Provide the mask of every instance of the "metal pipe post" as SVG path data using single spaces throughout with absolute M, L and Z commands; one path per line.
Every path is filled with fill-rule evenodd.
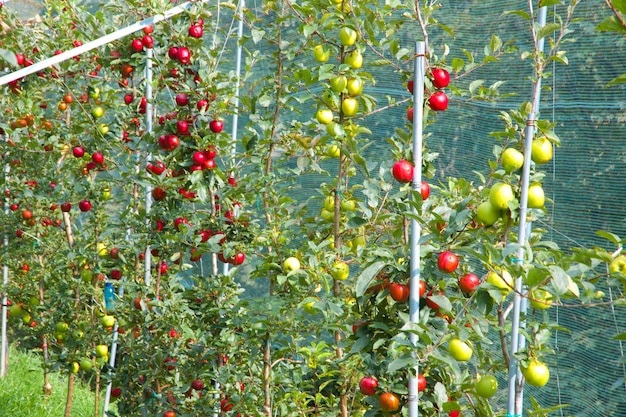
M 416 56 L 415 60 L 413 82 L 414 86 L 413 109 L 413 162 L 415 167 L 412 182 L 412 189 L 414 193 L 421 189 L 422 175 L 421 171 L 422 167 L 423 117 L 425 62 L 425 42 L 416 42 L 415 52 Z M 419 295 L 420 267 L 420 244 L 421 226 L 415 217 L 411 221 L 411 228 L 410 243 L 411 247 L 410 264 L 410 312 L 409 319 L 411 323 L 419 323 L 419 306 L 420 302 Z M 419 417 L 419 395 L 418 386 L 419 364 L 414 367 L 415 375 L 411 375 L 409 381 L 409 392 L 408 405 L 409 417 Z M 410 340 L 416 350 L 418 339 L 417 334 L 411 332 Z M 418 215 L 417 210 L 413 208 L 413 214 Z M 414 352 L 414 357 L 418 356 Z
M 527 300 L 521 296 L 523 289 L 522 277 L 518 276 L 515 281 L 515 292 L 514 296 L 511 338 L 511 350 L 508 379 L 509 383 L 508 390 L 507 417 L 521 417 L 523 402 L 523 386 L 518 390 L 518 381 L 521 382 L 522 377 L 516 357 L 517 352 L 525 346 L 525 337 L 519 333 L 520 327 L 525 327 L 525 321 L 521 321 L 521 314 L 526 314 L 527 306 Z M 516 255 L 517 262 L 523 262 L 524 256 L 524 250 L 530 233 L 531 223 L 527 221 L 528 190 L 530 183 L 530 175 L 532 147 L 532 143 L 536 128 L 535 123 L 535 118 L 540 106 L 541 79 L 538 75 L 537 81 L 538 85 L 532 99 L 532 110 L 527 117 L 525 133 L 524 160 L 522 175 L 520 206 L 520 217 L 518 233 L 518 242 L 519 248 Z M 547 9 L 546 6 L 540 8 L 538 18 L 538 27 L 544 27 L 546 23 Z M 544 47 L 544 37 L 538 41 L 537 49 L 539 53 L 543 53 Z

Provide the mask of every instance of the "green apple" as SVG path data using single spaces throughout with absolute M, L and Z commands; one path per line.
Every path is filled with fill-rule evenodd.
M 98 106 L 92 109 L 92 114 L 95 118 L 99 118 L 103 116 L 104 114 L 104 110 L 102 107 Z
M 491 187 L 490 192 L 490 202 L 493 207 L 497 209 L 503 210 L 508 208 L 508 204 L 515 199 L 514 193 L 512 188 L 510 184 L 502 183 L 496 183 Z
M 104 357 L 108 355 L 108 345 L 98 344 L 95 349 L 95 353 L 97 357 Z
M 545 290 L 541 289 L 536 289 L 530 292 L 530 303 L 532 307 L 539 310 L 548 309 L 552 304 L 553 297 L 551 293 Z
M 330 157 L 337 158 L 339 158 L 341 154 L 341 153 L 340 149 L 338 145 L 329 145 L 326 151 L 326 155 Z
M 354 98 L 349 97 L 344 99 L 343 100 L 341 106 L 342 111 L 344 115 L 349 117 L 354 116 L 357 114 L 359 106 L 358 100 Z
M 502 294 L 502 299 L 508 295 L 512 289 L 514 284 L 513 279 L 509 272 L 505 270 L 501 270 L 499 273 L 495 271 L 490 271 L 487 275 L 486 282 L 493 285 L 499 289 Z
M 330 51 L 325 50 L 323 46 L 324 45 L 316 45 L 313 50 L 313 54 L 316 61 L 323 63 L 328 61 L 330 56 Z
M 289 273 L 290 272 L 299 270 L 301 267 L 300 261 L 295 257 L 288 257 L 288 258 L 284 260 L 283 265 L 285 272 Z
M 469 344 L 457 338 L 450 340 L 448 346 L 448 350 L 451 356 L 458 361 L 467 361 L 471 358 L 473 351 Z
M 328 89 L 322 94 L 322 99 L 323 103 L 327 106 L 332 109 L 337 109 L 338 107 L 339 102 L 339 98 L 332 90 Z
M 77 362 L 75 361 L 70 364 L 70 372 L 75 374 L 76 372 L 77 374 L 80 369 L 80 364 Z
M 100 93 L 100 89 L 97 87 L 89 87 L 89 94 L 91 98 L 96 99 L 99 97 Z
M 363 81 L 359 78 L 350 78 L 347 82 L 347 89 L 349 94 L 353 96 L 357 96 L 361 94 L 363 90 Z
M 106 135 L 109 131 L 110 130 L 107 124 L 102 123 L 98 125 L 98 129 L 99 131 L 102 135 Z
M 334 279 L 342 281 L 347 279 L 349 277 L 350 271 L 349 266 L 347 263 L 340 261 L 336 261 L 333 265 L 331 269 L 331 274 Z
M 512 148 L 507 148 L 502 152 L 501 157 L 501 162 L 502 166 L 507 173 L 510 173 L 518 170 L 523 167 L 524 160 L 524 156 L 521 152 L 516 149 Z
M 533 140 L 532 145 L 532 150 L 531 157 L 532 161 L 538 164 L 543 164 L 548 162 L 552 159 L 553 155 L 553 150 L 552 143 L 546 137 L 543 137 Z
M 363 61 L 363 57 L 360 51 L 359 50 L 355 50 L 350 52 L 345 56 L 345 63 L 349 65 L 352 69 L 359 69 L 362 67 Z
M 93 360 L 87 358 L 83 358 L 80 362 L 80 369 L 81 369 L 86 372 L 88 372 L 92 370 L 93 366 Z
M 315 306 L 316 300 L 313 300 L 308 302 L 303 305 L 303 308 L 305 312 L 312 315 L 317 313 L 318 311 L 316 307 Z
M 9 315 L 13 317 L 21 316 L 24 312 L 21 305 L 17 304 L 14 304 L 10 306 L 8 310 Z
M 83 338 L 84 336 L 84 332 L 81 330 L 77 330 L 73 332 L 72 335 L 73 338 L 79 340 Z
M 344 91 L 348 84 L 348 82 L 347 78 L 343 75 L 340 75 L 335 77 L 330 80 L 331 89 L 337 93 L 340 93 Z
M 356 203 L 354 200 L 350 199 L 342 199 L 340 205 L 341 209 L 345 211 L 351 211 L 351 212 L 356 210 Z
M 487 201 L 480 204 L 477 209 L 476 214 L 477 219 L 479 223 L 486 226 L 490 226 L 494 224 L 500 217 L 501 211 L 493 206 L 490 202 Z
M 23 323 L 26 324 L 30 324 L 31 322 L 31 318 L 32 318 L 30 314 L 28 313 L 23 313 L 22 318 Z
M 325 220 L 328 221 L 333 221 L 334 219 L 334 211 L 328 210 L 326 208 L 322 208 L 320 211 L 320 217 Z
M 322 124 L 327 125 L 333 121 L 333 113 L 331 110 L 327 109 L 321 109 L 316 112 L 316 118 L 318 122 Z
M 527 207 L 532 208 L 543 208 L 545 201 L 545 196 L 544 191 L 540 184 L 531 184 L 528 189 L 528 196 Z
M 69 330 L 69 326 L 68 323 L 62 322 L 60 322 L 56 324 L 56 331 L 59 333 L 65 333 Z
M 527 383 L 530 385 L 538 387 L 542 387 L 547 384 L 550 376 L 549 368 L 543 363 L 533 358 L 529 363 L 527 367 L 522 367 L 521 371 L 525 378 Z
M 489 374 L 485 374 L 478 377 L 475 386 L 476 391 L 479 396 L 485 398 L 491 398 L 497 392 L 498 388 L 498 381 L 493 375 Z
M 357 33 L 354 29 L 347 27 L 343 26 L 339 33 L 341 44 L 346 47 L 354 45 L 357 39 Z
M 626 255 L 621 255 L 613 259 L 609 265 L 609 272 L 610 274 L 621 273 L 622 275 L 626 275 Z
M 334 195 L 330 195 L 325 198 L 323 205 L 324 208 L 329 211 L 334 211 L 335 203 L 335 199 Z
M 90 283 L 92 282 L 93 274 L 91 270 L 87 269 L 83 269 L 80 274 L 81 275 L 81 279 L 86 283 Z
M 67 334 L 68 333 L 55 331 L 54 334 L 54 336 L 58 343 L 59 342 L 64 342 L 66 338 Z
M 115 317 L 111 315 L 105 315 L 100 318 L 101 325 L 102 324 L 105 328 L 109 328 L 114 326 L 115 322 Z

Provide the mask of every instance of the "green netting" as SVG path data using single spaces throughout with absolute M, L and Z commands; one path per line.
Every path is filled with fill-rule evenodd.
M 626 236 L 626 136 L 624 132 L 626 117 L 626 90 L 624 86 L 604 87 L 612 78 L 625 72 L 626 38 L 595 31 L 595 26 L 610 13 L 602 0 L 587 0 L 577 7 L 576 16 L 585 18 L 573 24 L 574 33 L 566 46 L 569 65 L 555 64 L 552 78 L 545 80 L 541 103 L 541 117 L 555 120 L 556 130 L 562 141 L 551 164 L 543 167 L 547 173 L 544 188 L 554 203 L 547 205 L 548 216 L 537 225 L 547 230 L 553 241 L 567 249 L 595 245 L 611 247 L 595 233 L 599 229 Z M 571 406 L 550 415 L 602 417 L 626 415 L 626 387 L 622 345 L 611 338 L 626 329 L 624 307 L 570 308 L 552 308 L 549 314 L 572 332 L 556 331 L 551 342 L 556 354 L 551 357 L 552 377 L 548 386 L 541 389 L 525 388 L 525 399 L 534 396 L 544 405 L 567 404 Z M 513 53 L 474 72 L 463 84 L 483 79 L 485 87 L 504 79 L 499 92 L 512 95 L 494 103 L 454 98 L 448 111 L 437 115 L 437 122 L 427 128 L 429 150 L 439 152 L 434 183 L 452 175 L 478 181 L 475 171 L 485 171 L 496 141 L 488 133 L 503 128 L 498 114 L 531 99 L 530 83 L 531 65 Z M 492 34 L 516 45 L 529 47 L 528 28 L 525 21 L 513 15 L 503 15 L 503 11 L 528 8 L 524 0 L 481 1 L 475 0 L 445 2 L 439 16 L 441 22 L 457 31 L 453 40 L 444 31 L 431 33 L 431 45 L 444 41 L 450 45 L 452 57 L 464 57 L 462 52 L 465 48 L 480 57 Z M 395 123 L 405 123 L 406 104 L 369 117 L 367 122 L 376 143 L 367 151 L 371 158 L 375 154 L 382 163 L 391 155 L 384 138 L 393 134 Z M 389 96 L 398 101 L 409 97 L 400 75 L 385 69 L 373 69 L 378 83 L 367 91 L 384 104 Z M 301 178 L 301 186 L 307 196 L 319 189 L 319 180 L 311 176 Z M 411 49 L 416 33 L 405 34 L 404 45 Z M 495 400 L 506 403 L 506 393 L 503 389 Z M 309 118 L 315 110 L 304 108 L 302 118 Z M 298 57 L 305 66 L 311 57 Z M 8 6 L 20 6 L 18 0 Z M 548 22 L 554 17 L 548 12 Z

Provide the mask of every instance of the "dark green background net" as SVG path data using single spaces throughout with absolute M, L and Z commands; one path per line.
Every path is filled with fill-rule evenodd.
M 604 87 L 610 80 L 626 71 L 626 39 L 620 35 L 595 31 L 595 26 L 610 14 L 603 0 L 587 0 L 578 6 L 574 17 L 582 19 L 572 24 L 571 42 L 564 45 L 570 65 L 555 64 L 552 76 L 545 81 L 539 117 L 557 122 L 556 132 L 562 141 L 551 163 L 542 167 L 546 172 L 544 187 L 552 203 L 547 205 L 548 214 L 537 226 L 545 229 L 549 237 L 563 249 L 579 248 L 597 245 L 612 249 L 609 243 L 595 234 L 596 230 L 606 230 L 626 237 L 626 90 L 624 86 Z M 621 344 L 611 338 L 626 329 L 623 307 L 567 308 L 550 308 L 551 317 L 572 332 L 556 331 L 551 342 L 557 354 L 550 358 L 552 374 L 549 384 L 541 389 L 526 387 L 525 398 L 534 397 L 543 405 L 570 404 L 549 415 L 591 417 L 626 416 L 626 388 L 623 350 Z M 500 112 L 518 108 L 521 103 L 531 99 L 531 64 L 517 55 L 508 56 L 475 71 L 467 82 L 481 78 L 486 86 L 503 79 L 502 93 L 515 93 L 510 97 L 493 103 L 452 98 L 449 110 L 437 115 L 437 122 L 428 128 L 427 148 L 440 153 L 434 182 L 452 176 L 478 181 L 475 171 L 485 172 L 495 141 L 488 133 L 502 129 L 503 125 L 498 116 Z M 519 17 L 502 14 L 506 10 L 527 9 L 527 2 L 522 0 L 470 1 L 445 1 L 437 17 L 442 23 L 457 30 L 455 38 L 445 40 L 451 47 L 451 57 L 462 57 L 463 48 L 482 58 L 484 48 L 493 34 L 524 49 L 529 49 L 529 30 L 526 22 Z M 390 155 L 384 138 L 393 134 L 392 119 L 404 123 L 406 106 L 399 106 L 366 120 L 375 141 L 380 139 L 380 146 L 374 145 L 369 151 L 370 157 Z M 399 100 L 408 97 L 402 81 L 395 73 L 377 77 L 377 85 L 368 87 L 368 92 L 385 104 L 387 95 Z M 8 3 L 8 7 L 22 9 L 25 19 L 36 10 L 36 2 L 15 0 Z M 319 186 L 312 177 L 302 177 L 302 189 L 316 190 Z M 502 390 L 495 399 L 502 405 L 506 403 L 506 390 Z M 414 39 L 404 38 L 405 47 L 412 48 Z M 444 34 L 433 31 L 431 39 L 444 38 Z M 259 7 L 260 3 L 247 2 L 250 8 Z M 618 296 L 607 291 L 605 300 Z M 548 23 L 553 19 L 551 5 L 548 15 Z

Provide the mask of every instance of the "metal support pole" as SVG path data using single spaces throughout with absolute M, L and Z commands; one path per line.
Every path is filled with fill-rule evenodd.
M 511 352 L 508 378 L 509 382 L 507 417 L 521 417 L 523 402 L 523 386 L 518 387 L 518 381 L 521 385 L 522 377 L 516 356 L 517 352 L 525 346 L 525 337 L 519 333 L 520 327 L 525 327 L 525 320 L 521 321 L 521 315 L 526 315 L 527 305 L 527 299 L 521 296 L 523 289 L 522 277 L 518 276 L 515 281 L 515 292 L 514 296 L 511 338 Z M 531 225 L 527 220 L 528 189 L 529 185 L 531 163 L 532 143 L 536 128 L 535 123 L 535 117 L 539 110 L 541 86 L 541 79 L 538 75 L 532 103 L 532 110 L 527 118 L 525 134 L 524 161 L 522 175 L 520 206 L 520 217 L 518 235 L 519 248 L 516 257 L 516 262 L 523 262 L 524 256 L 524 250 L 530 233 Z M 538 27 L 544 27 L 546 23 L 547 7 L 540 7 L 538 18 Z M 545 39 L 541 38 L 537 46 L 539 53 L 543 53 Z
M 0 377 L 4 377 L 6 375 L 8 366 L 8 345 L 7 330 L 8 298 L 5 291 L 9 281 L 9 270 L 6 264 L 2 266 L 2 281 L 3 285 L 2 289 L 1 330 L 1 335 L 0 366 Z M 9 217 L 9 205 L 8 200 L 5 200 L 4 208 L 5 216 Z M 7 163 L 5 167 L 5 182 L 6 184 L 10 171 L 10 165 Z M 9 238 L 7 233 L 4 233 L 4 242 L 3 242 L 5 249 L 8 248 L 9 242 Z
M 419 193 L 422 180 L 422 145 L 424 89 L 425 67 L 425 42 L 416 42 L 414 72 L 413 81 L 414 85 L 413 116 L 413 162 L 415 167 L 412 182 L 412 190 Z M 410 323 L 419 323 L 419 306 L 420 302 L 419 295 L 420 267 L 420 246 L 419 241 L 421 233 L 421 226 L 416 218 L 412 218 L 410 241 L 411 248 L 410 263 L 410 306 Z M 409 417 L 419 417 L 419 395 L 418 386 L 419 364 L 416 364 L 414 369 L 415 375 L 411 374 L 409 381 L 409 390 L 408 405 Z M 417 347 L 418 334 L 410 333 L 410 340 L 416 350 Z M 413 214 L 418 215 L 417 209 L 413 209 Z M 415 350 L 413 357 L 417 357 Z
M 153 74 L 152 70 L 153 60 L 153 53 L 152 49 L 147 49 L 146 54 L 145 83 L 146 113 L 145 119 L 146 131 L 150 136 L 153 132 L 153 90 L 152 84 L 153 82 Z M 146 248 L 144 260 L 144 282 L 147 287 L 151 284 L 151 249 L 149 245 Z M 150 212 L 152 203 L 151 188 L 147 186 L 146 190 L 145 211 L 147 215 Z
M 93 41 L 88 42 L 80 46 L 51 57 L 27 67 L 21 69 L 4 76 L 0 77 L 0 86 L 34 73 L 39 72 L 52 66 L 119 39 L 141 30 L 146 27 L 150 26 L 184 12 L 191 8 L 195 4 L 203 4 L 209 0 L 199 0 L 197 1 L 189 1 L 171 9 L 160 15 L 156 15 L 104 36 Z

